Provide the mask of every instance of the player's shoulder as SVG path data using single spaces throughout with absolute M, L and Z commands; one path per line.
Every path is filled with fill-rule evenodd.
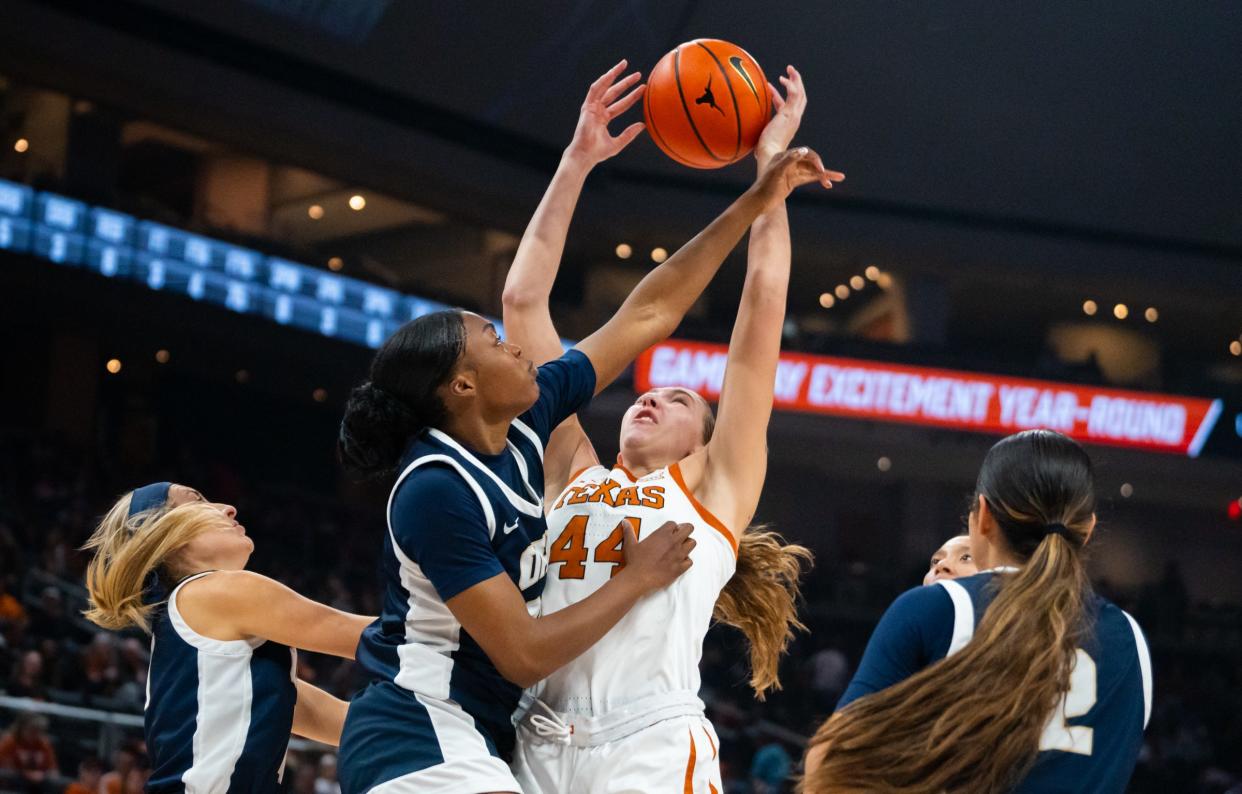
M 894 618 L 922 625 L 932 622 L 952 621 L 954 611 L 953 600 L 948 590 L 936 583 L 929 585 L 920 585 L 906 591 L 899 596 L 889 608 L 889 614 Z
M 455 467 L 444 461 L 429 461 L 420 466 L 398 484 L 392 498 L 392 509 L 390 515 L 395 527 L 415 520 L 432 516 L 451 514 L 472 516 L 480 512 L 479 499 L 472 487 Z

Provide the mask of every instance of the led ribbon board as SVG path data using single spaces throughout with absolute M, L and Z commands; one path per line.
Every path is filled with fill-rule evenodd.
M 780 356 L 775 385 L 775 408 L 787 410 L 1005 435 L 1031 428 L 1049 428 L 1086 442 L 1197 456 L 1221 413 L 1222 401 L 841 358 L 789 353 Z M 673 385 L 693 390 L 710 400 L 718 400 L 727 360 L 727 346 L 671 340 L 647 350 L 635 364 L 635 388 L 640 391 Z

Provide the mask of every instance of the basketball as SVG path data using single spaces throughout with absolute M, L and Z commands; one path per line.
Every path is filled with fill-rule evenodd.
M 755 59 L 743 49 L 731 43 L 714 39 L 697 39 L 678 46 L 664 56 L 651 71 L 643 102 L 644 119 L 651 138 L 668 156 L 681 164 L 700 169 L 716 169 L 733 163 L 750 153 L 771 116 L 772 108 L 767 81 Z

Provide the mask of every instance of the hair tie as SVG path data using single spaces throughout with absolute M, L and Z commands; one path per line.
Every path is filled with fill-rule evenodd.
M 1062 523 L 1057 522 L 1044 525 L 1045 535 L 1058 534 L 1068 541 L 1072 542 L 1076 542 L 1076 538 L 1070 530 Z

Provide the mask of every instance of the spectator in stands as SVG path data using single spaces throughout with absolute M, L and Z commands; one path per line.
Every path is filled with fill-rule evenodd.
M 77 779 L 66 788 L 63 794 L 99 794 L 103 770 L 102 762 L 93 755 L 84 759 L 79 763 Z
M 85 677 L 85 690 L 88 697 L 108 697 L 115 691 L 119 675 L 119 668 L 115 637 L 108 632 L 101 631 L 96 633 L 89 645 L 82 651 L 81 658 L 82 669 Z
M 126 744 L 117 749 L 113 757 L 113 770 L 104 775 L 101 779 L 98 789 L 99 794 L 137 794 L 142 790 L 141 786 L 135 789 L 129 786 L 132 772 L 139 769 L 138 760 L 140 754 L 138 746 L 131 744 Z
M 73 621 L 65 607 L 63 594 L 58 587 L 48 586 L 42 591 L 39 603 L 31 609 L 27 631 L 28 636 L 36 640 L 44 639 L 67 640 L 79 642 L 85 639 L 81 630 Z
M 816 710 L 826 713 L 831 713 L 850 680 L 851 668 L 846 655 L 836 647 L 831 637 L 826 637 L 817 640 L 818 649 L 807 662 L 807 669 L 810 685 L 814 693 Z
M 51 790 L 43 787 L 58 776 L 58 765 L 55 752 L 47 734 L 48 723 L 44 716 L 31 713 L 23 713 L 18 715 L 11 728 L 0 740 L 0 768 L 16 772 L 21 780 L 26 783 L 30 791 Z
M 314 785 L 314 794 L 341 794 L 341 788 L 337 776 L 337 760 L 335 754 L 327 753 L 320 757 L 318 765 L 318 773 Z
M 15 697 L 25 697 L 40 700 L 46 700 L 46 682 L 44 672 L 44 660 L 42 654 L 34 649 L 24 653 L 19 657 L 14 674 L 7 687 L 8 693 Z
M 772 740 L 762 746 L 755 752 L 750 769 L 751 786 L 754 794 L 776 794 L 785 790 L 784 785 L 789 778 L 793 767 L 793 761 L 789 753 L 779 740 Z
M 11 592 L 11 583 L 8 576 L 0 576 L 0 634 L 7 634 L 10 627 L 24 628 L 27 619 L 25 610 L 18 599 Z

